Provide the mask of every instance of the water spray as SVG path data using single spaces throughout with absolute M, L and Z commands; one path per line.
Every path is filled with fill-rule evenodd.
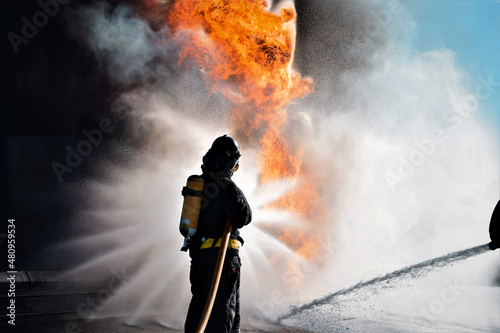
M 488 252 L 489 249 L 494 250 L 500 247 L 500 200 L 496 206 L 493 212 L 490 223 L 489 230 L 491 242 L 490 243 L 477 246 L 467 249 L 455 252 L 436 258 L 421 262 L 370 280 L 360 282 L 353 286 L 345 288 L 320 298 L 316 299 L 311 302 L 298 307 L 293 308 L 290 312 L 278 318 L 278 323 L 282 324 L 282 321 L 306 311 L 319 306 L 331 303 L 338 297 L 352 293 L 364 288 L 383 282 L 396 281 L 407 277 L 416 278 L 420 277 L 435 268 L 442 267 Z
M 294 316 L 312 308 L 330 303 L 338 297 L 352 293 L 360 289 L 391 280 L 397 280 L 408 277 L 417 278 L 422 276 L 431 270 L 438 267 L 443 267 L 462 260 L 487 252 L 489 249 L 488 244 L 485 244 L 448 254 L 444 256 L 421 262 L 390 273 L 367 281 L 362 281 L 355 285 L 335 292 L 298 307 L 293 308 L 289 313 L 278 318 L 278 322 L 280 323 L 284 320 Z

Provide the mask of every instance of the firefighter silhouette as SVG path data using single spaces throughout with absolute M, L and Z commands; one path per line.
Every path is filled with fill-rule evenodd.
M 211 313 L 205 331 L 207 333 L 235 333 L 240 331 L 240 272 L 241 262 L 239 254 L 239 248 L 243 241 L 239 235 L 239 229 L 251 222 L 252 212 L 248 203 L 243 193 L 230 178 L 239 166 L 240 150 L 236 141 L 225 134 L 215 140 L 203 159 L 202 176 L 189 176 L 187 185 L 182 192 L 185 197 L 180 227 L 180 231 L 186 238 L 182 250 L 188 250 L 191 259 L 190 278 L 192 298 L 189 306 L 185 324 L 185 333 L 196 332 L 208 297 L 221 243 L 221 239 L 228 218 L 232 225 L 228 246 L 218 289 Z

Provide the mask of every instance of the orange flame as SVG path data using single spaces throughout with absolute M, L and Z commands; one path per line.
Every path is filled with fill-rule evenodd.
M 211 93 L 220 93 L 233 103 L 231 126 L 236 132 L 248 135 L 254 130 L 265 131 L 259 142 L 262 146 L 257 160 L 261 183 L 286 178 L 305 178 L 301 170 L 302 152 L 300 148 L 293 153 L 282 135 L 281 128 L 287 118 L 286 107 L 292 100 L 303 97 L 313 90 L 312 78 L 305 79 L 292 69 L 293 54 L 295 45 L 295 12 L 293 8 L 283 8 L 277 15 L 266 10 L 267 2 L 262 0 L 173 0 L 167 6 L 166 22 L 176 37 L 181 41 L 182 47 L 178 64 L 187 66 L 188 59 L 202 70 L 204 82 Z M 320 208 L 320 201 L 314 184 L 308 180 L 269 206 L 289 210 L 299 214 L 307 220 L 311 221 Z M 306 258 L 312 258 L 318 239 L 311 231 L 298 232 L 286 228 L 279 238 Z M 151 7 L 155 0 L 147 0 L 144 7 Z M 161 0 L 155 2 L 160 5 Z

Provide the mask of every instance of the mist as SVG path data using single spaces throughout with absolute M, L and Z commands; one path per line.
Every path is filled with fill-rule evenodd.
M 254 212 L 254 222 L 241 230 L 246 245 L 242 248 L 242 315 L 248 325 L 259 326 L 259 318 L 274 320 L 290 307 L 362 281 L 434 257 L 487 242 L 487 226 L 499 192 L 498 136 L 495 128 L 481 116 L 485 95 L 477 93 L 483 83 L 471 80 L 469 73 L 459 66 L 452 50 L 440 49 L 420 54 L 406 43 L 415 24 L 403 4 L 391 12 L 385 2 L 352 1 L 297 1 L 297 41 L 294 68 L 315 81 L 315 93 L 290 104 L 283 135 L 293 147 L 303 147 L 303 170 L 316 185 L 327 211 L 327 224 L 314 224 L 288 211 L 272 210 L 264 207 L 297 184 L 301 179 L 258 184 L 257 143 L 243 139 L 240 168 L 233 178 L 246 195 Z M 92 52 L 111 83 L 120 91 L 111 109 L 124 120 L 124 134 L 133 141 L 141 142 L 139 147 L 117 140 L 108 145 L 114 153 L 99 159 L 99 177 L 70 185 L 74 196 L 84 201 L 75 212 L 70 225 L 82 235 L 58 247 L 84 254 L 70 274 L 96 277 L 114 275 L 125 281 L 93 316 L 124 316 L 129 324 L 151 317 L 168 327 L 181 328 L 190 297 L 188 277 L 189 257 L 179 250 L 183 241 L 178 229 L 182 200 L 180 192 L 188 175 L 200 173 L 201 158 L 217 136 L 230 133 L 230 102 L 205 90 L 203 71 L 190 65 L 188 70 L 178 66 L 179 39 L 174 39 L 166 26 L 154 28 L 132 5 L 111 6 L 100 3 L 76 8 L 68 23 L 68 33 Z M 439 288 L 441 281 L 457 279 L 466 286 L 493 286 L 499 267 L 498 258 L 489 253 L 463 264 L 442 270 L 418 281 L 408 281 L 374 298 L 371 292 L 361 294 L 370 309 L 360 309 L 352 299 L 336 309 L 320 312 L 317 329 L 328 331 L 328 313 L 379 315 L 379 309 L 389 309 L 403 322 L 414 314 L 426 298 L 412 297 L 415 290 Z M 321 241 L 316 257 L 306 261 L 274 236 L 268 225 L 313 228 Z M 478 326 L 490 324 L 491 315 L 473 321 Z M 306 316 L 298 326 L 306 326 L 313 320 Z M 458 315 L 452 312 L 444 314 L 443 322 Z M 126 158 L 126 163 L 119 163 L 116 154 Z

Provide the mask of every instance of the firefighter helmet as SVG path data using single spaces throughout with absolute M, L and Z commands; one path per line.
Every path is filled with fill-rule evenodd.
M 203 158 L 202 171 L 226 171 L 230 177 L 239 168 L 239 159 L 241 155 L 238 143 L 232 138 L 227 135 L 223 135 L 215 140 L 209 150 Z

